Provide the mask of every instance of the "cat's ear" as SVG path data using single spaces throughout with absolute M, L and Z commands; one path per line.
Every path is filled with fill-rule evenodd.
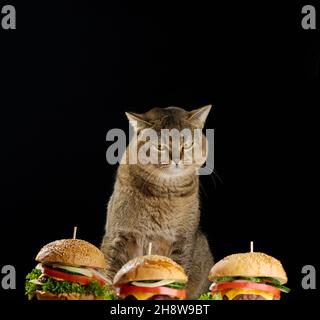
M 200 126 L 200 128 L 203 128 L 208 115 L 211 109 L 212 105 L 209 105 L 202 107 L 189 112 L 188 120 L 195 122 L 196 125 Z
M 145 119 L 145 115 L 131 112 L 125 112 L 126 115 L 130 123 L 135 130 L 138 131 L 142 129 L 150 126 L 151 124 Z

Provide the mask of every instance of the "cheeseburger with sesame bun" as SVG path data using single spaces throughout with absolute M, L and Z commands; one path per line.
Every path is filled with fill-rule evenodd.
M 287 276 L 280 261 L 266 254 L 257 252 L 249 252 L 230 255 L 221 260 L 212 267 L 208 279 L 213 282 L 210 288 L 210 292 L 201 296 L 199 300 L 279 300 L 281 291 L 287 293 L 291 290 L 282 285 L 287 282 Z
M 117 294 L 120 299 L 137 300 L 180 300 L 186 298 L 186 291 L 185 287 L 188 279 L 182 267 L 168 257 L 156 255 L 147 255 L 134 258 L 125 264 L 114 277 L 113 285 L 115 286 Z
M 39 300 L 93 300 L 112 299 L 113 295 L 108 286 L 108 279 L 104 276 L 104 271 L 106 264 L 103 253 L 95 246 L 86 241 L 78 239 L 65 239 L 52 242 L 44 246 L 40 251 L 36 257 L 38 264 L 26 277 L 25 291 L 30 299 L 35 298 Z

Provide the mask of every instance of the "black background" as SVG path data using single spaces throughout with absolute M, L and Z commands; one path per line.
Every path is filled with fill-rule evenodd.
M 207 233 L 216 261 L 228 254 L 249 250 L 249 240 L 255 240 L 255 251 L 263 251 L 280 259 L 287 271 L 292 292 L 283 298 L 291 301 L 319 299 L 319 292 L 301 289 L 302 265 L 311 264 L 319 268 L 317 215 L 319 207 L 317 199 L 319 184 L 318 150 L 319 66 L 320 61 L 319 30 L 302 30 L 301 25 L 301 7 L 309 3 L 245 2 L 237 3 L 223 2 L 157 5 L 113 3 L 48 2 L 15 2 L 17 11 L 17 30 L 0 31 L 1 41 L 0 57 L 1 191 L 0 211 L 1 215 L 1 265 L 12 264 L 17 268 L 17 291 L 0 291 L 2 296 L 12 302 L 23 301 L 24 276 L 34 265 L 34 258 L 41 246 L 53 240 L 72 236 L 73 226 L 78 225 L 78 236 L 99 246 L 104 232 L 106 204 L 112 191 L 116 168 L 105 161 L 105 153 L 109 144 L 105 140 L 107 130 L 114 128 L 129 129 L 124 111 L 144 112 L 153 107 L 179 106 L 189 110 L 208 104 L 214 104 L 206 126 L 215 129 L 215 175 L 202 177 L 202 228 Z

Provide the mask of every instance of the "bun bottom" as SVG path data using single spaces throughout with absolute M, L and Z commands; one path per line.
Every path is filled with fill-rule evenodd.
M 94 295 L 81 295 L 78 293 L 74 293 L 68 294 L 64 293 L 58 294 L 54 294 L 50 292 L 46 292 L 37 290 L 36 293 L 36 299 L 39 300 L 105 300 L 101 297 L 98 297 Z

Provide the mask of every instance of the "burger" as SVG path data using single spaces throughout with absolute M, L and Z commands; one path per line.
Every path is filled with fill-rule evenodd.
M 221 260 L 212 267 L 208 279 L 213 282 L 210 287 L 210 292 L 201 296 L 199 300 L 279 300 L 281 291 L 287 293 L 291 290 L 282 285 L 287 282 L 287 276 L 280 261 L 266 254 L 257 252 L 249 252 L 230 255 Z
M 131 300 L 180 300 L 186 298 L 186 291 L 185 287 L 187 283 L 188 278 L 182 267 L 169 258 L 167 257 L 156 255 L 138 256 L 125 264 L 114 277 L 113 286 L 115 287 L 117 295 L 120 299 Z
M 36 256 L 37 266 L 26 276 L 25 291 L 29 299 L 35 298 L 39 300 L 93 300 L 112 299 L 113 295 L 110 289 L 110 281 L 105 277 L 104 272 L 106 265 L 103 253 L 98 248 L 86 241 L 78 239 L 64 239 L 52 242 L 44 246 Z

